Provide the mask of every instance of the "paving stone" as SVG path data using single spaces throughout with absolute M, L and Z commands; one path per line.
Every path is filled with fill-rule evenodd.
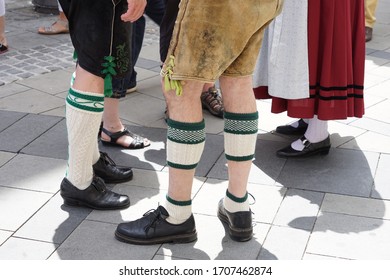
M 390 168 L 390 155 L 384 154 L 382 154 L 379 160 L 378 166 L 375 178 L 375 189 L 372 194 L 372 197 L 379 199 L 385 199 L 389 200 L 390 198 L 389 180 Z
M 58 194 L 51 199 L 40 209 L 35 213 L 33 217 L 24 224 L 12 236 L 21 238 L 47 242 L 57 244 L 62 244 L 65 240 L 78 226 L 89 214 L 91 210 L 86 208 L 78 207 L 71 207 L 63 204 L 63 198 Z
M 52 197 L 52 194 L 24 190 L 12 188 L 5 187 L 1 187 L 4 183 L 0 182 L 0 211 L 2 213 L 0 216 L 0 230 L 14 231 L 18 229 L 27 220 Z
M 272 226 L 269 232 L 258 257 L 259 260 L 301 260 L 304 254 L 306 247 L 308 241 L 310 236 L 310 231 L 303 230 L 277 226 Z
M 27 115 L 0 132 L 0 150 L 14 152 L 18 152 L 38 137 L 57 123 L 61 120 L 57 117 L 38 115 L 29 114 Z
M 389 210 L 390 205 L 390 201 L 376 199 L 356 197 L 342 195 L 330 194 L 326 194 L 321 207 L 321 212 L 329 212 L 349 215 L 373 218 L 390 220 L 390 214 Z
M 279 183 L 288 188 L 311 190 L 316 191 L 351 195 L 369 197 L 372 191 L 375 171 L 378 160 L 378 154 L 369 152 L 355 151 L 340 149 L 331 149 L 329 155 L 325 156 L 321 156 L 299 159 L 288 159 L 280 175 L 277 179 Z
M 41 157 L 25 155 L 19 154 L 1 168 L 0 169 L 0 185 L 16 188 L 54 194 L 58 191 L 62 179 L 65 175 L 67 161 L 63 160 Z
M 388 237 L 388 233 L 390 229 L 390 221 L 372 218 L 361 217 L 334 213 L 323 213 L 317 220 L 315 227 L 309 241 L 306 252 L 314 254 L 344 258 L 348 259 L 371 260 L 383 260 L 390 259 L 390 241 Z
M 56 245 L 49 243 L 45 242 L 41 242 L 33 240 L 23 239 L 11 237 L 0 247 L 0 259 L 5 260 L 45 260 L 56 250 Z
M 13 153 L 3 152 L 0 151 L 0 168 L 10 160 L 18 154 Z
M 1 118 L 0 127 L 0 132 L 6 129 L 19 120 L 26 116 L 26 113 L 9 111 L 0 110 L 0 120 Z
M 0 230 L 0 246 L 11 236 L 13 232 L 9 231 Z
M 62 120 L 40 136 L 30 143 L 24 148 L 21 151 L 22 153 L 32 155 L 54 158 L 63 159 L 68 160 L 68 145 L 66 125 L 66 121 Z
M 122 243 L 115 239 L 114 234 L 116 227 L 114 224 L 91 221 L 84 221 L 56 251 L 49 259 L 74 260 L 151 260 L 161 245 L 140 246 Z
M 281 204 L 277 214 L 273 223 L 275 225 L 284 226 L 288 226 L 297 229 L 305 230 L 310 232 L 313 229 L 324 195 L 323 193 L 308 191 L 291 189 L 287 191 L 287 192 Z

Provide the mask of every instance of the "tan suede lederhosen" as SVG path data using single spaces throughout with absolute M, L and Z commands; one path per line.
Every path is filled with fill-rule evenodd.
M 162 72 L 166 82 L 185 80 L 193 80 L 205 82 L 213 82 L 220 76 L 248 76 L 253 73 L 264 30 L 267 25 L 280 11 L 283 0 L 217 0 L 213 1 L 207 0 L 181 0 L 180 7 L 167 57 Z

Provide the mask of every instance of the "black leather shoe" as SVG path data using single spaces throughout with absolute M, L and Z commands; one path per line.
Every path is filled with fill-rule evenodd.
M 324 155 L 328 155 L 331 145 L 329 136 L 324 140 L 316 143 L 312 143 L 303 136 L 300 139 L 305 147 L 302 151 L 298 151 L 293 149 L 290 145 L 282 149 L 277 151 L 277 153 L 276 153 L 278 157 L 287 158 L 293 158 L 306 157 L 318 154 Z
M 133 170 L 129 167 L 118 167 L 112 159 L 104 152 L 100 152 L 100 157 L 98 161 L 93 165 L 93 170 L 95 175 L 103 179 L 105 183 L 109 184 L 110 183 L 121 183 L 129 181 L 133 178 Z
M 88 188 L 84 190 L 80 190 L 73 185 L 70 181 L 65 178 L 63 180 L 60 187 L 60 193 L 63 199 L 65 204 L 72 206 L 83 206 L 89 208 L 101 210 L 111 210 L 128 208 L 130 205 L 130 201 L 128 195 L 121 195 L 114 192 L 106 188 L 104 181 L 98 177 L 94 177 L 92 183 Z
M 183 224 L 172 224 L 167 222 L 166 219 L 169 215 L 165 208 L 160 206 L 155 210 L 151 210 L 145 213 L 143 217 L 137 220 L 125 223 L 118 224 L 115 234 L 115 237 L 120 241 L 135 244 L 142 245 L 157 244 L 169 242 L 180 243 L 186 243 L 194 241 L 197 239 L 197 234 L 195 226 L 195 221 L 192 214 Z
M 243 241 L 248 241 L 252 238 L 253 234 L 252 215 L 252 211 L 243 211 L 231 213 L 224 208 L 223 203 L 223 199 L 220 199 L 218 206 L 218 217 L 223 224 L 225 228 L 227 228 L 230 238 L 236 241 L 245 242 Z
M 296 127 L 296 128 L 290 125 L 279 126 L 276 128 L 276 132 L 281 134 L 290 135 L 302 135 L 306 132 L 308 125 L 303 119 L 299 119 L 298 122 L 298 127 Z

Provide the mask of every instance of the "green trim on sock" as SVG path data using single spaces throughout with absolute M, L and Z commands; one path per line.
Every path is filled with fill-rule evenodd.
M 226 112 L 225 110 L 224 114 L 224 118 L 226 118 L 232 120 L 239 120 L 243 121 L 250 120 L 254 120 L 258 119 L 258 111 L 251 113 L 238 113 Z
M 240 156 L 242 157 L 237 156 L 233 156 L 225 154 L 225 156 L 227 160 L 236 161 L 236 162 L 252 160 L 254 158 L 254 154 L 246 156 Z
M 168 118 L 167 120 L 167 124 L 171 127 L 178 129 L 187 131 L 200 130 L 205 128 L 205 123 L 204 118 L 201 122 L 189 123 L 181 122 L 173 120 Z
M 239 198 L 230 193 L 227 189 L 226 192 L 226 196 L 233 201 L 239 203 L 244 203 L 248 198 L 248 192 L 246 192 L 245 196 L 241 198 Z
M 192 204 L 192 200 L 184 201 L 178 201 L 171 198 L 167 195 L 166 196 L 167 201 L 174 205 L 181 206 L 188 206 Z
M 104 96 L 94 96 L 81 93 L 80 93 L 76 91 L 71 88 L 69 90 L 69 94 L 70 94 L 78 98 L 87 99 L 85 100 L 100 102 L 104 102 Z
M 197 167 L 198 163 L 196 164 L 188 165 L 176 164 L 172 162 L 168 161 L 167 162 L 168 166 L 178 169 L 188 170 L 195 169 Z
M 257 134 L 258 130 L 258 112 L 253 113 L 241 114 L 240 114 L 225 112 L 224 119 L 224 132 L 234 134 L 246 135 L 253 134 Z
M 168 123 L 167 138 L 171 141 L 178 143 L 185 144 L 198 144 L 204 142 L 206 137 L 205 130 L 205 123 L 203 119 L 201 122 L 193 123 L 184 123 L 175 121 L 168 119 L 167 122 Z
M 67 96 L 66 101 L 69 105 L 82 110 L 92 112 L 96 112 L 100 113 L 104 111 L 104 97 L 102 96 L 95 96 L 81 93 L 76 91 L 71 88 L 70 88 Z

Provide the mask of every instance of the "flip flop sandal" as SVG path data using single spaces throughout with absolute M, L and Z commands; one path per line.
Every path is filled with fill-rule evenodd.
M 54 35 L 58 34 L 69 33 L 69 26 L 67 21 L 61 20 L 57 20 L 50 26 L 45 26 L 44 25 L 43 30 L 38 30 L 39 35 L 40 34 L 47 35 Z M 60 25 L 62 28 L 60 29 L 55 27 L 56 24 Z
M 150 146 L 150 144 L 145 145 L 144 142 L 145 138 L 131 132 L 125 128 L 123 131 L 120 131 L 113 133 L 102 127 L 101 130 L 103 132 L 110 137 L 110 141 L 106 141 L 101 138 L 100 139 L 103 145 L 119 146 L 120 147 L 130 149 L 141 149 Z M 123 136 L 129 136 L 133 138 L 133 140 L 128 147 L 122 145 L 118 143 L 117 144 L 118 139 Z

